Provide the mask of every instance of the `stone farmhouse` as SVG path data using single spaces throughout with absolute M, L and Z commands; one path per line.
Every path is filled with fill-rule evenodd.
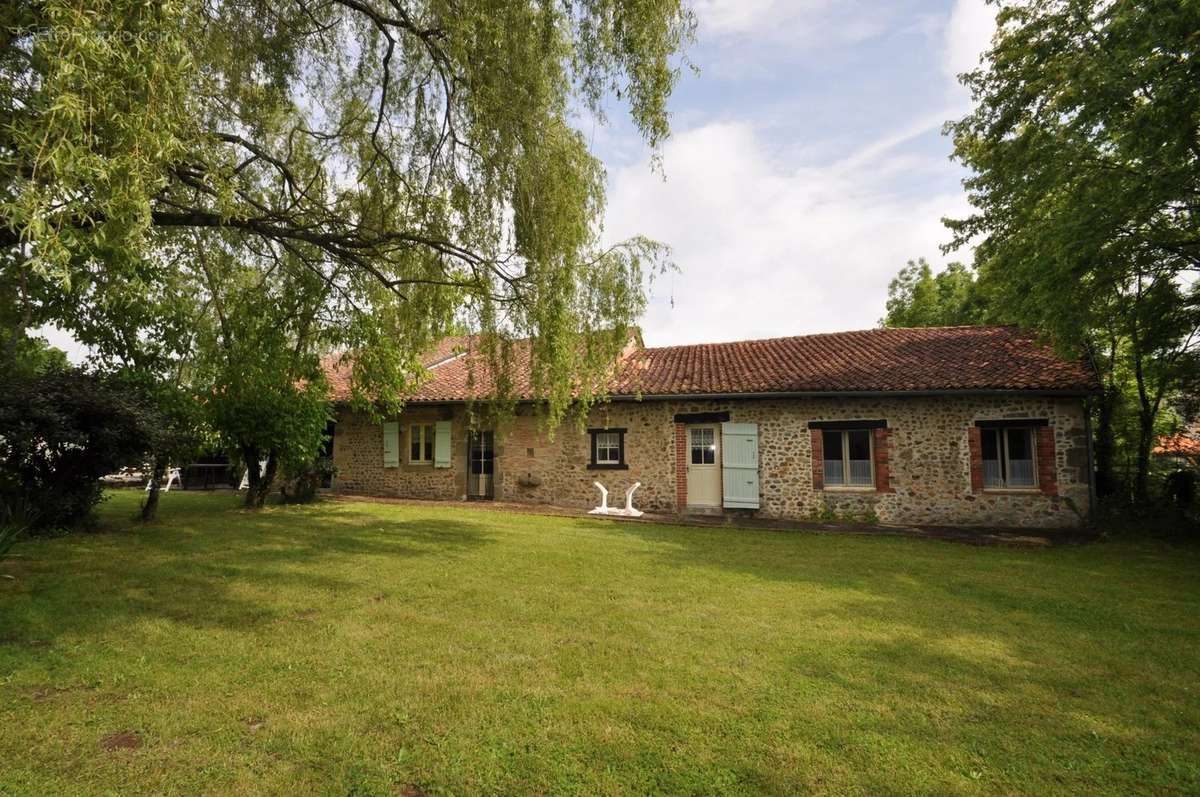
M 332 488 L 347 493 L 444 500 L 478 499 L 590 508 L 598 501 L 597 480 L 617 496 L 638 481 L 637 507 L 659 513 L 720 513 L 784 519 L 874 518 L 887 523 L 1046 527 L 1073 526 L 1085 520 L 1091 503 L 1091 450 L 1085 401 L 1098 389 L 1094 374 L 1081 363 L 1064 360 L 1017 328 L 992 326 L 871 330 L 723 343 L 649 348 L 636 338 L 622 356 L 609 387 L 611 399 L 591 410 L 584 430 L 568 422 L 550 434 L 542 427 L 518 346 L 517 412 L 502 428 L 474 428 L 471 409 L 484 365 L 470 338 L 447 338 L 424 359 L 432 377 L 412 394 L 400 415 L 377 424 L 349 407 L 349 365 L 342 356 L 325 362 L 338 412 L 331 451 L 338 470 Z

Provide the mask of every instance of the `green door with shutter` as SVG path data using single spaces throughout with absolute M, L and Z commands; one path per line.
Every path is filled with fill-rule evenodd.
M 757 424 L 724 422 L 722 426 L 723 449 L 722 453 L 723 503 L 724 508 L 737 508 L 756 509 L 760 507 L 759 490 L 758 433 Z

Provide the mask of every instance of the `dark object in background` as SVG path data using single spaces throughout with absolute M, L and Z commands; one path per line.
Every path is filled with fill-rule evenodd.
M 286 477 L 280 488 L 282 498 L 285 503 L 309 503 L 315 499 L 319 488 L 326 484 L 331 482 L 336 473 L 336 467 L 328 457 L 318 457 L 313 463 L 287 472 Z
M 1165 495 L 1169 503 L 1175 508 L 1182 512 L 1186 512 L 1192 509 L 1195 501 L 1197 477 L 1196 472 L 1189 470 L 1177 470 L 1167 475 L 1164 480 Z

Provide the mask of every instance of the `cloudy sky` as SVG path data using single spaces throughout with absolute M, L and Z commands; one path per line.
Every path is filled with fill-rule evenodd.
M 699 41 L 689 53 L 700 74 L 684 76 L 672 101 L 674 135 L 662 151 L 665 177 L 650 170 L 649 153 L 614 107 L 608 128 L 583 127 L 608 167 L 610 182 L 606 235 L 615 240 L 638 232 L 670 244 L 680 272 L 657 281 L 643 327 L 647 346 L 730 340 L 873 327 L 883 313 L 887 283 L 906 260 L 925 255 L 936 267 L 970 253 L 942 256 L 938 247 L 949 238 L 939 219 L 966 212 L 961 167 L 950 161 L 951 143 L 939 133 L 943 122 L 966 112 L 970 98 L 954 76 L 975 66 L 994 29 L 994 12 L 978 0 L 696 0 Z

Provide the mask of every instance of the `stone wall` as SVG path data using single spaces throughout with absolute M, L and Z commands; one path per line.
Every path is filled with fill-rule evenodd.
M 333 458 L 338 471 L 333 487 L 339 491 L 394 497 L 437 499 L 463 499 L 466 495 L 466 414 L 462 408 L 446 407 L 412 407 L 393 420 L 400 421 L 400 467 L 384 468 L 382 427 L 371 422 L 366 414 L 345 410 L 339 411 L 333 437 Z M 451 468 L 437 468 L 431 463 L 410 463 L 410 444 L 411 424 L 432 424 L 440 420 L 452 420 Z
M 590 436 L 572 424 L 561 426 L 551 436 L 526 407 L 497 433 L 495 499 L 587 508 L 596 505 L 598 493 L 592 483 L 599 480 L 610 490 L 610 504 L 620 504 L 625 489 L 635 481 L 643 482 L 634 502 L 640 508 L 657 512 L 676 512 L 687 489 L 677 490 L 678 449 L 674 415 L 683 412 L 728 412 L 731 421 L 758 423 L 761 508 L 751 514 L 770 518 L 874 517 L 884 522 L 1008 526 L 1066 526 L 1078 524 L 1088 509 L 1086 434 L 1080 399 L 980 397 L 811 398 L 756 400 L 618 402 L 593 409 L 588 427 L 624 428 L 626 470 L 589 470 Z M 338 466 L 337 489 L 375 494 L 447 499 L 465 497 L 466 415 L 462 408 L 412 408 L 402 415 L 401 468 L 382 467 L 382 431 L 359 414 L 342 413 L 335 435 L 334 456 Z M 1053 438 L 1054 495 L 1040 491 L 986 491 L 972 489 L 969 435 L 975 421 L 1024 418 L 1046 419 Z M 821 488 L 812 466 L 813 440 L 808 421 L 886 419 L 887 433 L 875 435 L 876 445 L 886 445 L 886 472 L 877 471 L 877 485 L 866 489 Z M 453 420 L 453 458 L 450 470 L 408 464 L 408 425 L 443 418 Z M 1043 467 L 1046 449 L 1039 445 Z

